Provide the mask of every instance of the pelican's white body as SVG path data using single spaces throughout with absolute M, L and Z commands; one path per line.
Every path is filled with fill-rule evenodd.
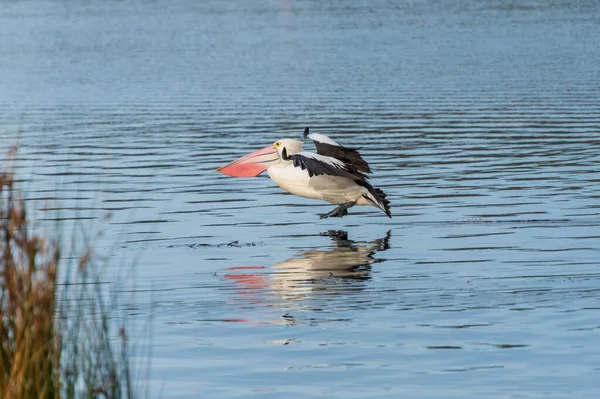
M 356 205 L 376 205 L 364 198 L 363 195 L 372 196 L 366 188 L 359 185 L 347 178 L 338 176 L 322 175 L 310 177 L 308 171 L 298 167 L 294 167 L 292 161 L 283 161 L 268 168 L 267 172 L 270 177 L 279 187 L 292 194 L 307 198 L 324 200 L 333 204 L 339 205 L 350 202 L 356 202 Z

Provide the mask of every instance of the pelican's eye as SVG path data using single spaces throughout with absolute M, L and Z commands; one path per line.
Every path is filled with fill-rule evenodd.
M 274 147 L 277 148 L 279 148 L 281 146 L 281 142 L 278 141 L 274 143 Z

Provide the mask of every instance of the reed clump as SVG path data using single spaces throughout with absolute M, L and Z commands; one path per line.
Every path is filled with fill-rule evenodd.
M 91 397 L 114 398 L 133 397 L 130 355 L 124 328 L 113 325 L 106 304 L 106 293 L 98 287 L 97 274 L 90 271 L 94 261 L 89 248 L 70 263 L 61 256 L 61 239 L 54 239 L 35 232 L 26 201 L 20 198 L 15 182 L 13 165 L 16 154 L 15 147 L 9 153 L 0 174 L 0 399 L 25 398 L 68 398 Z M 67 276 L 64 281 L 59 281 L 59 275 Z

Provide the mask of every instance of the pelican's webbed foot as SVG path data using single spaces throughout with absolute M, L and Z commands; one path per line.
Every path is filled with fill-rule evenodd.
M 342 204 L 330 212 L 325 214 L 321 214 L 319 215 L 321 219 L 324 219 L 330 217 L 340 217 L 340 218 L 348 214 L 347 210 L 356 204 L 356 202 L 350 202 Z

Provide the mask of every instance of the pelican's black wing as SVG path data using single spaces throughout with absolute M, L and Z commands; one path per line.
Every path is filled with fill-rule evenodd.
M 364 174 L 340 160 L 335 158 L 308 152 L 300 152 L 300 153 L 288 156 L 284 154 L 288 159 L 293 161 L 293 166 L 307 171 L 310 177 L 322 175 L 335 176 L 343 177 L 355 181 L 365 181 L 366 177 Z
M 309 128 L 307 127 L 304 131 L 304 137 L 312 140 L 316 146 L 317 152 L 320 155 L 337 159 L 347 164 L 352 168 L 364 173 L 371 173 L 371 170 L 368 164 L 362 157 L 358 151 L 359 149 L 344 147 L 328 137 L 322 134 L 309 134 Z

